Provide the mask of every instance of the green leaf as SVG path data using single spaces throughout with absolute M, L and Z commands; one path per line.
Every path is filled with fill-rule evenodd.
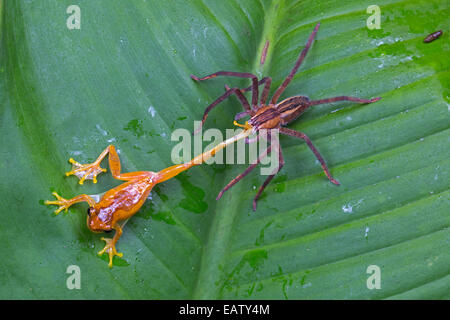
M 439 0 L 415 1 L 377 1 L 381 11 L 381 29 L 369 30 L 366 25 L 368 1 L 152 1 L 79 1 L 81 29 L 67 29 L 68 7 L 73 1 L 60 0 L 24 1 L 0 1 L 1 35 L 0 96 L 0 191 L 2 202 L 0 230 L 0 298 L 55 299 L 191 299 L 450 299 L 449 210 L 449 37 L 448 2 Z M 156 187 L 142 209 L 127 223 L 117 249 L 125 255 L 114 260 L 115 267 L 109 270 L 106 257 L 96 255 L 104 243 L 86 228 L 86 204 L 78 204 L 56 218 L 45 202 L 55 190 L 64 197 L 100 193 L 120 184 L 107 173 L 100 176 L 97 184 L 78 185 L 75 177 L 65 177 L 70 156 L 83 163 L 91 162 L 111 142 L 119 148 L 123 171 L 160 170 L 171 165 L 171 150 L 178 142 L 170 140 L 172 131 L 179 128 L 193 130 L 193 121 L 201 119 L 205 107 L 223 92 L 223 85 L 248 86 L 246 79 L 220 78 L 195 84 L 188 75 L 204 75 L 220 70 L 244 71 L 273 78 L 272 94 L 288 73 L 317 21 L 322 23 L 309 54 L 282 98 L 299 94 L 318 99 L 346 94 L 366 98 L 381 96 L 382 100 L 373 104 L 337 103 L 315 106 L 288 127 L 308 134 L 342 185 L 337 187 L 327 180 L 313 154 L 303 142 L 287 137 L 281 137 L 286 165 L 263 194 L 255 213 L 250 206 L 257 187 L 266 179 L 257 170 L 228 191 L 220 201 L 214 200 L 218 193 L 245 165 L 202 165 Z M 205 128 L 231 129 L 234 115 L 242 110 L 237 99 L 231 98 L 211 112 Z M 66 286 L 68 265 L 80 266 L 81 290 L 69 290 Z M 369 290 L 367 286 L 371 264 L 380 267 L 382 288 Z M 445 33 L 432 43 L 423 43 L 423 37 L 441 28 Z M 270 43 L 265 64 L 260 66 L 260 56 L 266 41 Z

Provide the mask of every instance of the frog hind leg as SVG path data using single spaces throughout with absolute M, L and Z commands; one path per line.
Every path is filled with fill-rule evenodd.
M 118 155 L 114 146 L 110 144 L 109 149 L 109 164 L 112 176 L 116 179 L 121 180 L 128 181 L 137 179 L 154 175 L 154 173 L 149 171 L 140 171 L 125 173 L 121 173 L 121 166 L 120 159 Z

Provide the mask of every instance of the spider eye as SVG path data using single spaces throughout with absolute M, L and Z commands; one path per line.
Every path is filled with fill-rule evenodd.
M 95 209 L 93 207 L 89 207 L 87 210 L 87 213 L 90 217 L 91 213 L 91 210 Z

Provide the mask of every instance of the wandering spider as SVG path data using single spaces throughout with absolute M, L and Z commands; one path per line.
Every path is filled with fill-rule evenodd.
M 265 77 L 258 81 L 257 77 L 250 73 L 223 71 L 216 72 L 201 78 L 191 75 L 191 78 L 196 81 L 200 81 L 210 79 L 219 76 L 228 76 L 244 78 L 251 78 L 252 84 L 249 88 L 241 89 L 236 87 L 230 88 L 226 87 L 227 91 L 207 107 L 203 115 L 201 124 L 203 125 L 210 111 L 221 102 L 233 94 L 235 94 L 241 103 L 245 111 L 237 114 L 235 120 L 248 116 L 251 116 L 247 123 L 252 126 L 255 133 L 262 129 L 268 129 L 270 134 L 270 129 L 278 129 L 280 133 L 301 139 L 303 139 L 319 161 L 326 175 L 331 182 L 337 185 L 340 184 L 330 173 L 323 158 L 306 134 L 284 127 L 285 126 L 296 119 L 311 106 L 339 101 L 352 101 L 362 103 L 370 103 L 378 101 L 380 97 L 374 98 L 369 100 L 348 96 L 339 96 L 325 99 L 315 100 L 311 100 L 306 96 L 294 96 L 277 103 L 278 99 L 289 84 L 300 66 L 313 42 L 315 36 L 321 23 L 318 23 L 310 35 L 306 44 L 296 62 L 294 67 L 289 74 L 275 92 L 268 104 L 266 104 L 271 84 L 271 77 Z M 245 171 L 232 180 L 221 190 L 216 199 L 220 199 L 224 192 L 233 186 L 259 164 L 261 160 L 271 152 L 272 144 L 267 149 L 259 155 L 255 163 L 250 165 Z M 279 162 L 278 166 L 272 174 L 268 176 L 259 189 L 253 201 L 253 210 L 256 210 L 256 202 L 265 188 L 284 165 L 284 161 L 282 153 L 281 147 L 277 147 Z M 252 90 L 252 100 L 250 105 L 243 93 Z M 258 90 L 263 83 L 264 85 L 260 101 L 258 104 L 258 99 L 259 95 Z M 200 127 L 195 132 L 201 129 L 201 125 Z

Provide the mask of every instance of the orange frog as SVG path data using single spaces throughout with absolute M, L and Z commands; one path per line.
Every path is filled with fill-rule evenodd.
M 101 162 L 109 152 L 109 165 L 113 177 L 126 182 L 108 191 L 97 201 L 91 196 L 83 194 L 70 199 L 64 199 L 55 192 L 52 194 L 58 199 L 53 201 L 45 201 L 45 205 L 56 205 L 60 207 L 55 211 L 55 215 L 63 210 L 67 211 L 70 206 L 79 202 L 85 202 L 89 203 L 87 222 L 88 228 L 94 232 L 108 232 L 114 229 L 115 233 L 113 238 L 100 238 L 106 242 L 105 246 L 98 254 L 109 253 L 109 267 L 113 266 L 113 256 L 122 257 L 122 253 L 117 252 L 115 246 L 122 233 L 123 224 L 140 209 L 147 198 L 152 188 L 157 184 L 167 180 L 192 167 L 202 163 L 211 157 L 218 151 L 235 142 L 252 134 L 251 126 L 246 123 L 244 131 L 222 142 L 210 150 L 196 157 L 187 163 L 172 166 L 158 172 L 146 171 L 141 171 L 126 173 L 121 173 L 121 166 L 119 157 L 114 146 L 110 145 L 103 151 L 95 162 L 83 165 L 70 158 L 69 162 L 73 165 L 72 171 L 66 173 L 66 176 L 75 175 L 80 179 L 79 183 L 82 184 L 86 180 L 92 179 L 96 183 L 96 175 L 107 170 L 100 167 Z

